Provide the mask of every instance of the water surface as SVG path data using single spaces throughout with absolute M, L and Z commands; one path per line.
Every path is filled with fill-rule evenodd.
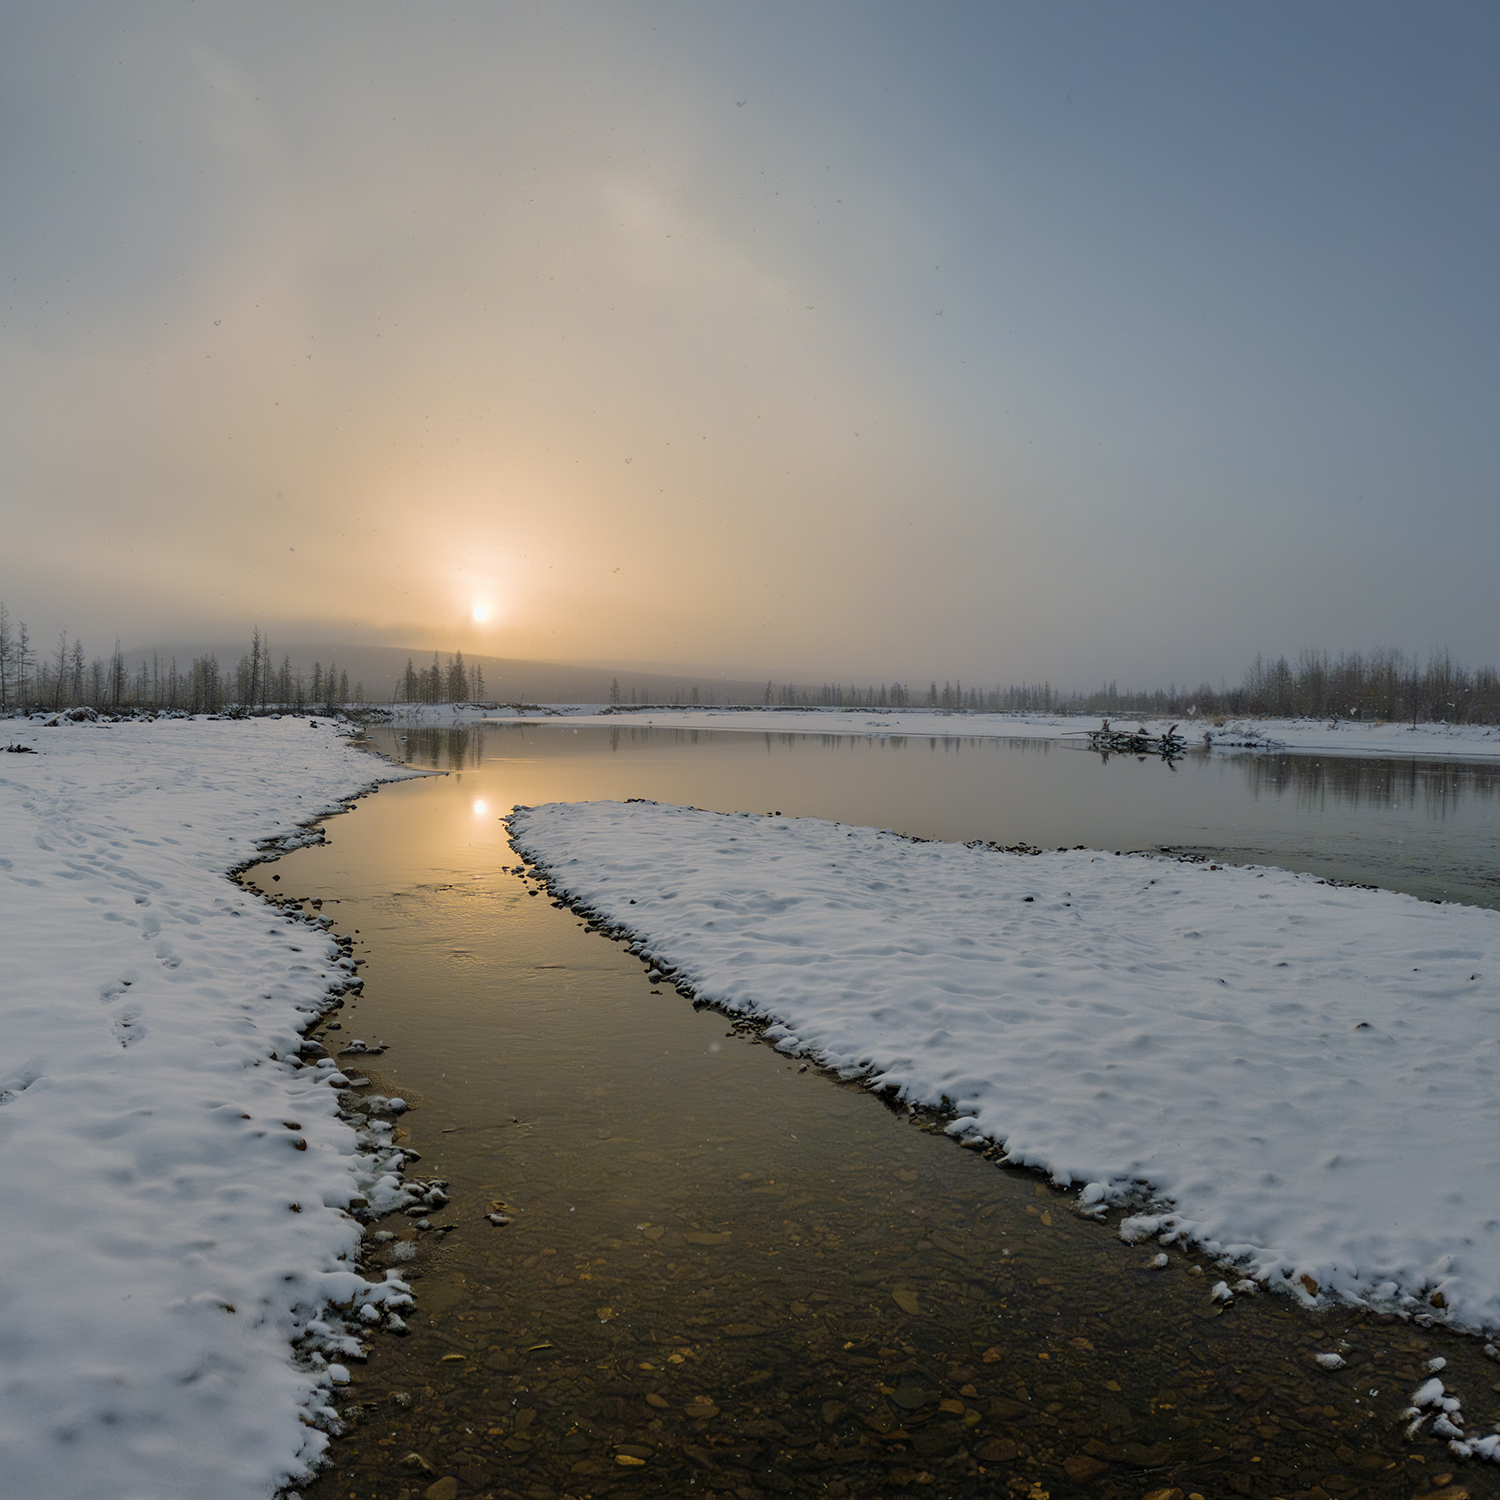
M 402 1124 L 425 1172 L 448 1180 L 453 1201 L 424 1230 L 396 1215 L 369 1261 L 410 1272 L 420 1300 L 407 1341 L 378 1335 L 349 1395 L 351 1427 L 310 1497 L 526 1496 L 713 1495 L 1140 1497 L 1162 1489 L 1203 1496 L 1500 1495 L 1490 1471 L 1455 1470 L 1439 1442 L 1404 1442 L 1399 1411 L 1439 1352 L 1472 1422 L 1500 1418 L 1492 1366 L 1466 1339 L 1341 1313 L 1308 1318 L 1282 1298 L 1242 1296 L 1227 1311 L 1208 1296 L 1217 1272 L 1174 1249 L 1165 1264 L 1074 1213 L 1071 1198 L 942 1137 L 940 1121 L 907 1114 L 776 1053 L 747 1031 L 650 983 L 641 964 L 518 875 L 498 817 L 514 802 L 626 795 L 873 822 L 916 834 L 1115 846 L 1226 842 L 1193 808 L 1223 785 L 1264 843 L 1349 824 L 1345 813 L 1371 811 L 1440 845 L 1426 784 L 1250 780 L 1238 761 L 1183 767 L 1108 763 L 1069 750 L 748 736 L 511 728 L 385 736 L 389 748 L 453 774 L 387 787 L 329 825 L 331 839 L 252 873 L 261 890 L 318 901 L 338 932 L 354 934 L 367 988 L 318 1032 L 332 1050 L 354 1037 L 392 1045 L 371 1067 L 351 1055 L 344 1064 L 418 1104 Z M 1466 816 L 1494 800 L 1460 779 L 1451 800 Z M 1343 1352 L 1348 1368 L 1325 1374 L 1313 1354 Z M 500 1202 L 515 1222 L 496 1230 L 482 1216 Z
M 393 758 L 484 776 L 486 798 L 502 812 L 514 803 L 642 797 L 724 811 L 773 811 L 878 827 L 925 838 L 1125 849 L 1166 847 L 1216 855 L 1234 862 L 1271 864 L 1409 892 L 1425 898 L 1500 906 L 1500 765 L 1490 762 L 1195 751 L 1170 766 L 1157 757 L 1103 756 L 1059 741 L 806 734 L 494 724 L 447 730 L 378 731 L 370 744 Z

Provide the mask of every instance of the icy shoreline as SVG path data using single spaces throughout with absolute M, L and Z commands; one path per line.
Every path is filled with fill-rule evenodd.
M 781 1048 L 916 1103 L 955 1112 L 952 1133 L 1004 1142 L 1009 1160 L 1081 1187 L 1083 1208 L 1126 1207 L 1123 1236 L 1187 1241 L 1306 1303 L 1330 1297 L 1487 1330 L 1500 1329 L 1500 1158 L 1493 1146 L 1500 1093 L 1500 913 L 1327 884 L 1288 872 L 1073 850 L 1027 857 L 982 847 L 924 842 L 808 819 L 725 815 L 651 804 L 593 803 L 518 809 L 510 819 L 514 846 L 581 910 L 636 938 L 635 949 L 695 998 L 775 1022 L 767 1033 Z M 1151 1213 L 1134 1212 L 1144 1194 L 1158 1201 Z
M 393 1278 L 369 1283 L 356 1267 L 361 1227 L 350 1211 L 408 1203 L 388 1123 L 341 1119 L 336 1067 L 302 1066 L 302 1032 L 359 980 L 338 942 L 302 918 L 267 905 L 230 878 L 249 864 L 322 836 L 309 826 L 375 785 L 407 775 L 351 747 L 328 721 L 169 721 L 44 726 L 32 720 L 7 723 L 8 739 L 35 750 L 0 759 L 0 880 L 6 922 L 0 980 L 0 1196 L 6 1204 L 0 1302 L 0 1470 L 15 1493 L 36 1496 L 265 1498 L 308 1475 L 337 1420 L 327 1396 L 361 1352 L 357 1333 L 399 1316 L 409 1290 Z

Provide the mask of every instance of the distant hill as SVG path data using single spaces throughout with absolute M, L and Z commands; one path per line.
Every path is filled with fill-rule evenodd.
M 482 668 L 485 701 L 544 703 L 601 703 L 610 701 L 612 681 L 618 680 L 624 703 L 690 701 L 696 688 L 701 703 L 761 703 L 766 683 L 685 673 L 680 675 L 465 654 L 465 664 Z M 315 662 L 326 672 L 331 663 L 348 674 L 351 690 L 362 684 L 366 701 L 384 702 L 393 700 L 409 659 L 419 671 L 432 666 L 433 651 L 410 648 L 279 640 L 269 639 L 269 656 L 276 667 L 289 657 L 293 668 L 310 681 Z M 154 656 L 165 666 L 175 657 L 179 671 L 185 671 L 193 658 L 213 654 L 226 674 L 250 651 L 248 641 L 161 644 L 132 647 L 123 653 L 131 672 Z M 445 669 L 452 653 L 440 652 L 437 659 Z

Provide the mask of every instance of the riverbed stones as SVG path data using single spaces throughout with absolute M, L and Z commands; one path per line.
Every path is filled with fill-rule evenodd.
M 1111 1466 L 1105 1461 L 1093 1456 L 1078 1454 L 1063 1458 L 1063 1468 L 1070 1481 L 1076 1484 L 1087 1484 L 1109 1472 Z
M 937 1398 L 937 1393 L 915 1383 L 903 1383 L 895 1388 L 891 1400 L 898 1406 L 910 1412 L 933 1403 Z
M 942 1423 L 925 1426 L 913 1433 L 910 1440 L 913 1451 L 926 1458 L 933 1458 L 955 1453 L 962 1445 L 962 1429 L 955 1424 Z
M 976 1454 L 983 1463 L 1009 1463 L 1017 1457 L 1017 1446 L 1012 1440 L 1001 1438 L 993 1438 L 981 1445 Z

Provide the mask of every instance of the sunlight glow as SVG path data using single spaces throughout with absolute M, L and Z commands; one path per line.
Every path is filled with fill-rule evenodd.
M 472 618 L 477 623 L 482 623 L 489 617 L 489 607 L 486 603 L 476 601 L 473 606 L 472 611 Z
M 482 799 L 476 799 L 473 804 L 472 809 L 474 817 L 480 817 L 485 815 L 487 811 L 487 802 Z

